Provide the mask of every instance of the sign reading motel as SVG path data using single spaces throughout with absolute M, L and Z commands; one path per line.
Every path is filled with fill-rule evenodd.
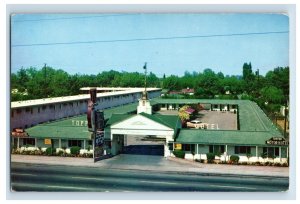
M 284 139 L 285 138 L 279 137 L 272 137 L 272 138 L 266 141 L 266 144 L 271 145 L 280 145 L 284 146 L 289 145 L 289 142 Z

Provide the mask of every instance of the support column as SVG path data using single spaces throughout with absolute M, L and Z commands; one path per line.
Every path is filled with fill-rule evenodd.
M 227 160 L 228 154 L 228 145 L 225 145 L 225 153 L 226 151 L 225 158 L 225 162 L 229 160 L 228 158 Z
M 258 161 L 259 161 L 258 152 L 258 146 L 256 146 L 256 156 Z
M 281 163 L 281 147 L 279 147 L 279 157 Z
M 199 149 L 198 151 L 199 145 L 200 144 L 196 144 L 196 154 L 199 154 Z
M 17 138 L 17 146 L 18 150 L 20 146 L 20 140 L 19 142 L 20 138 L 18 136 Z
M 37 148 L 37 138 L 35 138 L 35 148 Z
M 86 141 L 85 139 L 83 143 L 84 145 L 83 149 L 86 149 Z
M 61 148 L 61 139 L 59 139 L 59 148 Z

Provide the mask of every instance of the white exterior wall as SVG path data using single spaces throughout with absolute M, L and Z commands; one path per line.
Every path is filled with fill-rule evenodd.
M 13 118 L 11 115 L 11 129 L 18 128 L 26 128 L 45 122 L 53 120 L 61 119 L 61 118 L 74 116 L 86 113 L 87 111 L 87 107 L 88 99 L 81 100 L 70 101 L 66 102 L 58 102 L 41 105 L 37 105 L 24 107 L 12 108 L 11 111 L 13 111 Z M 136 93 L 130 93 L 111 96 L 102 96 L 97 98 L 98 108 L 101 109 L 106 109 L 123 105 L 131 103 L 137 102 L 141 95 L 141 91 Z M 160 90 L 154 91 L 149 91 L 148 94 L 149 98 L 160 97 Z M 17 109 L 21 110 L 21 113 L 17 113 Z M 55 109 L 50 107 L 50 105 L 55 106 Z M 30 108 L 28 112 L 26 112 L 26 108 Z M 47 108 L 43 109 L 43 107 L 44 106 Z M 32 108 L 32 114 L 30 109 Z M 40 112 L 37 111 L 40 109 Z
M 168 142 L 173 142 L 174 140 L 173 135 L 174 137 L 174 130 L 170 128 L 160 124 L 145 117 L 140 115 L 136 115 L 133 117 L 129 118 L 126 120 L 119 123 L 117 123 L 111 126 L 110 135 L 110 139 L 112 142 L 112 154 L 114 155 L 118 153 L 118 145 L 116 144 L 115 135 L 125 135 L 123 134 L 132 135 L 142 135 L 142 136 L 151 134 L 156 136 L 160 138 L 166 138 L 166 140 L 164 146 L 164 156 L 166 157 L 171 155 L 171 150 L 168 149 Z
M 237 108 L 233 108 L 233 105 L 229 105 L 229 109 L 231 113 L 232 112 L 237 111 Z M 237 107 L 237 105 L 234 106 Z
M 224 154 L 223 153 L 220 157 L 216 157 L 216 159 L 220 159 L 222 161 L 227 161 L 229 160 L 231 155 L 238 155 L 240 159 L 239 158 L 239 162 L 268 162 L 281 163 L 285 163 L 287 162 L 287 158 L 282 156 L 274 159 L 268 158 L 264 159 L 260 156 L 263 151 L 263 147 L 258 147 L 257 156 L 256 155 L 256 147 L 251 147 L 251 155 L 253 156 L 248 159 L 248 157 L 246 155 L 242 154 L 235 154 L 234 150 L 234 146 L 229 146 L 228 144 L 227 149 L 227 154 L 226 159 Z M 197 152 L 197 147 L 195 147 L 195 154 L 193 158 L 193 155 L 191 153 L 187 152 L 186 151 L 185 158 L 186 159 L 190 159 L 188 160 L 197 159 L 202 159 L 206 160 L 207 159 L 206 154 L 207 153 L 209 152 L 209 147 L 208 145 L 204 145 L 198 144 L 198 150 Z M 283 150 L 281 151 L 285 151 L 287 150 Z M 172 156 L 174 156 L 173 153 Z

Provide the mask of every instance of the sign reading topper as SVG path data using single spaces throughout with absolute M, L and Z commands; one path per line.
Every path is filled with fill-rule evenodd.
M 290 143 L 283 138 L 281 137 L 273 137 L 265 142 L 267 143 L 265 144 L 272 145 L 287 145 Z

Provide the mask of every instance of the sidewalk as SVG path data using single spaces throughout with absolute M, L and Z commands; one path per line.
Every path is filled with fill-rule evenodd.
M 289 175 L 289 168 L 287 167 L 259 166 L 241 165 L 204 164 L 176 158 L 166 158 L 159 156 L 137 155 L 118 155 L 111 158 L 99 161 L 94 163 L 92 158 L 59 157 L 24 155 L 19 155 L 11 154 L 11 162 L 52 165 L 82 166 L 107 169 L 134 170 L 164 172 L 189 173 L 209 174 L 214 175 L 218 174 L 223 175 L 265 176 L 288 177 Z

